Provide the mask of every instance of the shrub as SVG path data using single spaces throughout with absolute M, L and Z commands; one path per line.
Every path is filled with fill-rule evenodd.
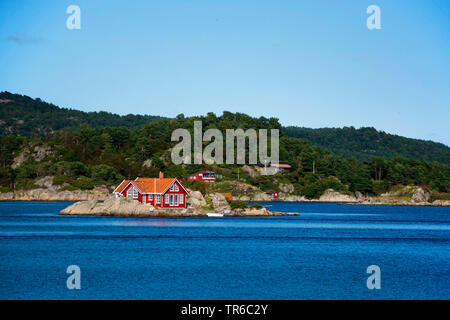
M 89 169 L 84 163 L 77 161 L 73 162 L 61 161 L 57 163 L 52 167 L 52 168 L 56 175 L 65 175 L 70 177 L 85 176 L 89 176 Z
M 242 201 L 231 201 L 230 204 L 231 209 L 243 209 L 248 208 L 248 204 L 246 202 Z
M 210 193 L 211 189 L 211 187 L 208 183 L 196 181 L 184 181 L 181 183 L 186 186 L 195 191 L 199 191 L 203 194 L 205 194 Z
M 373 193 L 374 191 L 375 195 L 379 195 L 386 192 L 388 190 L 388 186 L 383 182 L 385 181 L 374 181 L 373 184 Z
M 440 192 L 432 191 L 429 201 L 432 202 L 436 200 L 445 200 L 449 201 L 450 199 L 450 193 L 444 193 Z
M 77 190 L 77 188 L 71 185 L 68 185 L 63 187 L 59 190 L 64 191 L 73 191 Z
M 71 183 L 72 181 L 72 179 L 64 175 L 55 175 L 53 179 L 53 184 L 56 185 L 61 185 L 65 183 Z
M 260 204 L 256 203 L 251 205 L 250 204 L 250 208 L 261 209 L 264 207 Z
M 346 192 L 347 190 L 346 186 L 337 180 L 333 178 L 324 178 L 324 179 L 316 181 L 316 182 L 309 184 L 302 188 L 301 193 L 303 195 L 308 198 L 317 198 L 321 196 L 319 195 L 322 195 L 324 191 L 328 189 L 332 189 L 339 192 Z
M 21 165 L 15 169 L 16 175 L 17 180 L 22 180 L 30 178 L 34 178 L 38 176 L 37 175 L 36 163 L 30 160 L 25 162 Z
M 0 186 L 0 193 L 6 193 L 12 191 L 11 188 L 8 187 Z
M 95 184 L 93 180 L 87 177 L 83 176 L 80 177 L 72 182 L 72 186 L 82 190 L 86 190 L 93 189 L 95 185 Z
M 102 164 L 98 165 L 92 166 L 91 171 L 91 178 L 97 182 L 116 183 L 123 178 L 123 177 L 117 174 L 114 168 L 108 165 L 104 164 Z

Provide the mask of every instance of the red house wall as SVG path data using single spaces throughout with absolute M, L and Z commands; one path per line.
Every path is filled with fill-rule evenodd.
M 150 195 L 147 194 L 143 195 L 138 191 L 138 198 L 135 198 L 131 197 L 131 199 L 133 199 L 137 200 L 142 203 L 148 203 L 154 206 L 172 208 L 185 208 L 186 206 L 186 198 L 187 194 L 178 182 L 174 183 L 178 185 L 179 190 L 177 191 L 170 191 L 170 187 L 162 196 L 161 194 L 161 200 L 159 204 L 156 203 L 156 196 L 158 195 L 153 194 L 153 198 L 152 201 L 148 201 Z M 176 206 L 174 205 L 170 206 L 170 199 L 168 204 L 165 203 L 165 194 L 172 195 L 183 195 L 183 204 L 180 204 L 179 199 L 178 201 L 178 205 Z M 127 190 L 133 187 L 131 184 L 123 190 L 122 195 L 127 198 Z
M 125 188 L 122 192 L 122 195 L 125 197 L 127 197 L 128 188 L 129 189 L 133 187 L 134 186 L 130 184 L 129 186 Z M 135 198 L 131 197 L 131 199 L 137 200 L 141 202 L 142 202 L 142 195 L 139 191 L 138 189 L 138 198 Z
M 191 175 L 192 176 L 188 176 L 187 180 L 190 181 L 204 181 L 202 182 L 206 181 L 208 182 L 212 181 L 216 181 L 215 177 L 214 179 L 204 179 L 203 176 L 198 175 L 203 172 L 199 172 L 199 173 Z M 195 180 L 194 178 L 195 176 Z
M 175 181 L 176 186 L 177 184 L 179 189 L 178 191 L 170 191 L 170 187 L 167 191 L 162 197 L 162 203 L 163 207 L 174 208 L 182 208 L 186 207 L 186 196 L 187 194 L 177 181 L 176 183 Z M 184 195 L 183 198 L 183 204 L 180 204 L 178 199 L 178 205 L 176 206 L 170 206 L 170 200 L 168 204 L 165 203 L 165 196 L 167 193 L 168 194 L 170 198 L 170 195 Z

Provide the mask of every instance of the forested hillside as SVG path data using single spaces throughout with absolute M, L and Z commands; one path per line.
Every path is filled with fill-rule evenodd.
M 146 115 L 130 115 L 121 116 L 107 112 L 86 112 L 58 107 L 50 103 L 44 102 L 39 99 L 33 99 L 29 97 L 7 92 L 0 92 L 0 131 L 2 135 L 14 134 L 20 136 L 46 135 L 60 129 L 70 127 L 75 128 L 83 124 L 87 124 L 92 127 L 119 126 L 124 126 L 130 128 L 134 128 L 149 122 L 161 119 L 162 117 Z
M 418 185 L 439 193 L 450 193 L 450 166 L 441 163 L 402 158 L 389 159 L 377 157 L 370 161 L 362 163 L 353 159 L 346 159 L 320 147 L 313 146 L 305 139 L 282 136 L 280 143 L 280 160 L 289 163 L 292 167 L 291 173 L 268 176 L 253 176 L 241 166 L 231 165 L 174 165 L 170 160 L 170 149 L 176 143 L 171 141 L 171 133 L 178 128 L 185 128 L 192 131 L 194 120 L 202 120 L 204 129 L 215 128 L 223 130 L 229 128 L 282 128 L 276 118 L 253 118 L 245 114 L 225 112 L 220 117 L 210 112 L 206 116 L 185 118 L 182 114 L 175 119 L 163 119 L 148 123 L 138 128 L 116 127 L 94 127 L 83 125 L 75 129 L 71 128 L 62 129 L 44 137 L 29 138 L 12 135 L 1 137 L 0 164 L 0 184 L 3 190 L 34 188 L 36 180 L 45 176 L 54 176 L 55 183 L 62 185 L 66 189 L 90 189 L 99 184 L 115 185 L 125 178 L 134 178 L 138 176 L 156 176 L 160 170 L 170 177 L 182 177 L 202 169 L 210 169 L 222 175 L 225 184 L 221 185 L 221 192 L 236 192 L 233 188 L 238 180 L 263 190 L 280 190 L 280 184 L 291 184 L 294 188 L 293 193 L 316 199 L 327 189 L 350 193 L 360 192 L 369 195 L 378 195 L 398 185 Z M 194 188 L 203 188 L 200 186 L 190 186 Z
M 444 144 L 428 141 L 413 139 L 378 131 L 374 128 L 368 127 L 357 129 L 353 127 L 335 128 L 327 128 L 315 129 L 291 126 L 283 128 L 283 131 L 287 136 L 306 139 L 310 141 L 313 145 L 319 146 L 327 149 L 338 155 L 348 158 L 354 158 L 360 161 L 369 161 L 375 157 L 385 157 L 391 159 L 398 157 L 402 157 L 421 160 L 436 161 L 450 165 L 450 148 Z
M 314 129 L 298 127 L 286 127 L 281 130 L 286 136 L 306 139 L 312 144 L 329 150 L 345 158 L 353 158 L 359 161 L 370 161 L 376 157 L 384 157 L 390 159 L 397 157 L 409 158 L 419 160 L 436 161 L 450 165 L 450 148 L 442 144 L 433 142 L 407 138 L 378 131 L 373 128 L 366 128 L 356 129 L 352 127 Z M 146 115 L 131 115 L 121 116 L 106 112 L 86 112 L 62 108 L 30 97 L 4 92 L 0 92 L 0 132 L 3 136 L 11 134 L 29 137 L 36 135 L 44 136 L 64 128 L 77 128 L 82 124 L 86 124 L 93 128 L 106 127 L 118 127 L 122 126 L 132 129 L 137 129 L 150 122 L 162 119 L 161 117 Z

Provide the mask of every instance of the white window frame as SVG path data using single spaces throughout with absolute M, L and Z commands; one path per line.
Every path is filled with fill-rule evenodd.
M 132 196 L 132 188 L 134 187 L 130 187 L 127 191 L 126 196 L 127 198 L 131 198 Z
M 150 194 L 148 199 L 150 200 L 148 201 L 153 201 L 153 194 Z
M 178 194 L 175 194 L 174 197 L 174 206 L 178 206 Z
M 181 194 L 179 196 L 179 203 L 182 204 L 184 203 L 184 196 L 185 195 Z
M 159 204 L 160 204 L 160 202 L 161 198 L 160 200 L 161 196 L 160 195 L 156 195 L 156 203 Z
M 170 195 L 170 206 L 173 206 L 174 200 L 174 195 Z
M 169 196 L 167 193 L 165 196 L 165 204 L 169 204 Z
M 134 186 L 133 189 L 133 199 L 137 199 L 138 197 L 138 192 L 136 188 Z

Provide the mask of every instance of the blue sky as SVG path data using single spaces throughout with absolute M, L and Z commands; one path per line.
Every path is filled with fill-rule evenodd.
M 152 1 L 73 0 L 67 1 L 4 1 L 0 2 L 0 90 L 37 97 L 61 106 L 90 111 L 104 110 L 121 114 L 133 113 L 172 116 L 179 114 L 196 115 L 212 112 L 219 114 L 224 110 L 247 113 L 254 116 L 278 117 L 283 125 L 314 127 L 370 126 L 391 133 L 450 144 L 450 1 L 437 1 L 379 1 L 280 1 L 270 0 L 176 1 L 172 0 Z M 381 30 L 368 30 L 366 26 L 366 7 L 376 3 L 381 9 Z M 66 7 L 76 3 L 81 9 L 81 30 L 66 29 Z

